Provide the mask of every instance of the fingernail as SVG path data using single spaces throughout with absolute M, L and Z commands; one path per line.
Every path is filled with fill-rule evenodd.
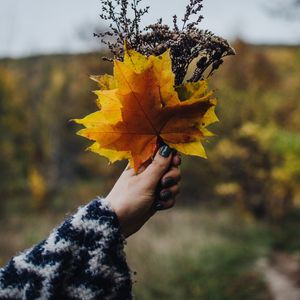
M 156 203 L 154 207 L 156 211 L 159 211 L 164 209 L 164 205 L 163 204 L 158 202 L 159 203 Z
M 172 150 L 168 145 L 164 145 L 166 146 L 161 147 L 159 152 L 162 157 L 167 158 L 169 157 L 172 152 Z
M 160 198 L 162 201 L 166 201 L 172 198 L 172 196 L 173 196 L 171 191 L 169 190 L 165 190 L 161 192 L 160 193 Z
M 164 179 L 161 186 L 164 188 L 168 188 L 174 185 L 175 184 L 175 180 L 171 177 L 168 177 Z

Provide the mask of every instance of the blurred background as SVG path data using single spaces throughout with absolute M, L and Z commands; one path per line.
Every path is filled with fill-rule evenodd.
M 126 250 L 132 270 L 137 272 L 135 290 L 137 299 L 268 300 L 300 300 L 300 173 L 300 0 L 255 0 L 251 1 L 229 0 L 204 0 L 202 29 L 209 29 L 231 41 L 237 52 L 236 56 L 228 59 L 210 81 L 211 87 L 215 89 L 219 100 L 218 112 L 221 122 L 212 127 L 218 135 L 206 142 L 209 160 L 183 157 L 182 192 L 176 208 L 171 211 L 159 213 L 137 234 L 129 239 Z M 106 195 L 124 166 L 124 162 L 109 166 L 106 160 L 84 150 L 90 143 L 74 134 L 80 128 L 68 121 L 73 118 L 81 117 L 96 110 L 95 96 L 90 92 L 97 87 L 89 80 L 88 75 L 113 72 L 111 64 L 100 60 L 105 50 L 93 33 L 107 27 L 100 20 L 101 7 L 100 0 L 81 1 L 77 0 L 1 0 L 0 7 L 0 257 L 1 266 L 13 255 L 46 237 L 51 229 L 62 221 L 65 216 L 97 195 Z M 143 20 L 144 24 L 153 23 L 161 16 L 169 24 L 174 13 L 181 16 L 187 3 L 181 0 L 145 0 L 151 7 L 150 14 Z

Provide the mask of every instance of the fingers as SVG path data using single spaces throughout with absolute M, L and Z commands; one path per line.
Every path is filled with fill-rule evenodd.
M 179 184 L 177 184 L 167 189 L 163 189 L 160 193 L 160 197 L 161 201 L 165 202 L 170 200 L 174 198 L 178 195 L 180 191 L 180 187 Z
M 181 164 L 181 157 L 179 153 L 176 153 L 176 155 L 174 155 L 172 161 L 172 165 L 175 167 L 179 167 Z
M 178 183 L 181 179 L 181 173 L 179 168 L 172 167 L 171 169 L 164 174 L 161 180 L 160 185 L 163 188 L 168 188 Z
M 159 201 L 156 203 L 155 208 L 157 211 L 162 210 L 168 209 L 174 206 L 175 204 L 175 197 L 179 194 L 180 190 L 180 186 L 179 185 L 181 178 L 181 173 L 179 168 L 178 167 L 179 165 L 175 167 L 173 161 L 173 165 L 171 169 L 164 174 L 160 182 L 161 192 L 160 190 L 159 197 Z M 177 163 L 180 164 L 180 158 L 176 155 L 173 157 L 177 157 Z
M 159 210 L 163 210 L 171 208 L 175 205 L 175 197 L 180 193 L 180 189 L 179 184 L 176 184 L 171 187 L 167 189 L 163 189 L 160 193 L 159 195 L 160 197 L 160 201 L 155 205 L 155 209 L 159 211 Z
M 161 178 L 168 169 L 170 166 L 172 159 L 172 150 L 169 146 L 165 145 L 164 146 L 160 148 L 153 161 L 146 169 L 142 174 L 149 182 L 155 186 L 157 185 Z

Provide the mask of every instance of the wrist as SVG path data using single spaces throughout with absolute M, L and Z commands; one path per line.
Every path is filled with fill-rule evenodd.
M 126 214 L 124 207 L 123 207 L 114 199 L 113 199 L 109 196 L 107 196 L 106 199 L 107 203 L 108 202 L 111 209 L 117 217 L 120 231 L 122 235 L 126 238 L 130 235 L 128 232 L 129 230 L 127 229 Z

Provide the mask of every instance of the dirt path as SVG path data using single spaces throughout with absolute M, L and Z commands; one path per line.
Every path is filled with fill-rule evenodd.
M 269 286 L 273 297 L 274 297 L 274 300 L 300 300 L 300 288 L 294 284 L 290 278 L 284 274 L 280 272 L 266 261 L 262 261 L 260 262 L 259 263 L 259 268 L 264 275 Z

